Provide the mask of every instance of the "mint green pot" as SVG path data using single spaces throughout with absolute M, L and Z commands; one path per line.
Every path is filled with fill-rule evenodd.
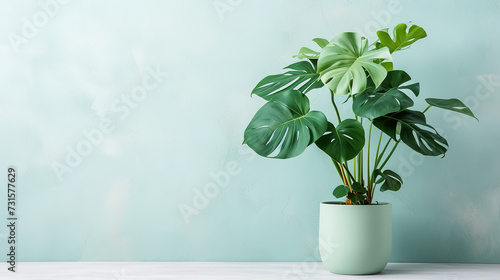
M 389 260 L 391 250 L 392 232 L 392 205 L 388 203 L 384 203 L 368 205 L 347 205 L 336 202 L 321 202 L 320 207 L 319 240 L 319 245 L 321 258 L 324 264 L 330 272 L 340 274 L 353 274 L 357 275 L 366 274 L 374 274 L 382 271 L 386 266 Z

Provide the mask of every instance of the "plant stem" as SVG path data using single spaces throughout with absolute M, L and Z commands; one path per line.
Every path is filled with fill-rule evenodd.
M 391 151 L 385 160 L 380 167 L 380 169 L 382 169 L 388 161 L 394 152 L 401 140 L 398 140 L 395 144 Z
M 348 186 L 350 192 L 353 192 L 352 187 L 348 179 L 347 177 L 346 179 L 345 173 L 343 169 L 342 165 L 336 162 L 337 166 L 338 164 L 340 169 L 341 170 L 344 183 L 344 185 Z M 346 197 L 346 204 L 351 205 L 352 205 L 352 201 Z
M 385 146 L 384 147 L 384 148 L 380 154 L 376 159 L 374 170 L 377 169 L 378 165 L 390 143 L 392 139 L 393 138 L 389 138 Z
M 383 132 L 381 131 L 378 143 L 376 154 L 374 168 L 375 170 L 378 162 L 379 152 L 379 150 L 383 134 Z
M 331 101 L 336 113 L 339 124 L 341 123 L 341 120 L 340 115 L 338 109 L 334 100 L 334 94 L 332 90 L 330 90 L 331 94 Z
M 351 185 L 349 183 L 346 179 L 345 174 L 342 168 L 342 165 L 341 165 L 332 158 L 330 157 L 336 169 L 344 184 L 345 185 L 349 187 L 350 191 L 352 191 Z M 348 199 L 346 197 L 346 204 L 352 204 L 352 202 Z
M 353 162 L 353 172 L 355 177 L 355 181 L 357 181 L 356 178 L 357 172 L 356 172 L 357 170 L 356 157 L 354 157 Z
M 332 158 L 331 158 L 333 163 L 337 170 L 344 184 L 344 185 L 349 186 L 348 182 L 345 176 L 345 174 L 343 170 L 342 165 L 341 165 L 336 161 Z
M 345 170 L 349 176 L 348 178 L 351 185 L 352 185 L 352 181 L 356 181 L 354 177 L 350 171 L 349 170 L 347 163 L 344 163 L 343 165 Z
M 370 181 L 373 186 L 371 186 L 371 190 L 368 191 L 372 200 L 373 197 L 375 184 L 375 170 L 377 170 L 380 162 L 388 147 L 391 142 L 392 138 L 389 138 L 383 149 L 381 153 L 379 155 L 379 151 L 380 145 L 382 140 L 383 132 L 381 132 L 377 149 L 375 161 L 372 173 L 369 175 Z M 387 161 L 391 156 L 394 150 L 397 145 L 395 145 L 395 146 L 386 160 L 380 169 L 384 166 Z
M 340 170 L 342 179 L 345 185 L 349 187 L 349 191 L 352 192 L 353 192 L 352 187 L 350 181 L 348 177 L 346 177 L 343 167 L 341 164 L 335 161 L 334 160 L 334 164 L 337 165 L 339 170 Z M 346 197 L 346 204 L 350 205 L 352 204 L 351 200 Z M 346 165 L 346 170 L 349 172 L 347 168 L 347 166 Z
M 350 179 L 352 178 L 347 177 L 347 179 L 344 171 L 344 167 L 341 164 L 337 162 L 332 158 L 332 160 L 343 181 L 344 185 L 348 186 L 350 191 L 352 192 L 352 189 Z M 331 95 L 331 101 L 334 108 L 338 121 L 339 125 L 341 123 L 341 119 L 338 108 L 337 107 L 334 98 L 334 93 L 331 89 L 330 91 Z M 348 173 L 348 175 L 352 177 L 352 174 L 349 172 L 347 164 L 346 166 L 345 164 L 345 168 Z M 346 198 L 346 204 L 353 204 L 350 200 Z
M 342 165 L 339 165 L 340 169 L 342 173 L 343 181 L 344 179 L 344 184 L 349 187 L 349 188 L 352 193 L 352 188 L 347 179 L 345 175 L 344 169 L 343 169 Z
M 370 122 L 368 141 L 367 152 L 367 187 L 369 191 L 371 187 L 370 172 L 370 150 L 371 138 L 371 134 L 373 123 L 373 121 Z
M 363 186 L 364 186 L 363 181 L 363 149 L 359 152 L 358 157 L 358 177 L 359 183 Z M 360 120 L 361 126 L 362 124 L 363 118 L 361 118 Z
M 426 114 L 424 113 L 433 106 L 429 105 L 427 105 L 429 106 L 422 112 L 422 113 Z
M 330 157 L 334 165 L 337 170 L 337 171 L 343 181 L 343 178 L 342 178 L 340 169 L 336 161 L 331 157 Z

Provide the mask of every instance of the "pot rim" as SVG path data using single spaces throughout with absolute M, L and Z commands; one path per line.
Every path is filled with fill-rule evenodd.
M 385 202 L 379 202 L 376 204 L 358 205 L 348 205 L 344 203 L 346 202 L 336 201 L 325 201 L 320 203 L 322 205 L 329 205 L 346 206 L 350 206 L 348 207 L 355 206 L 359 206 L 357 207 L 364 206 L 378 206 L 391 205 L 391 203 Z

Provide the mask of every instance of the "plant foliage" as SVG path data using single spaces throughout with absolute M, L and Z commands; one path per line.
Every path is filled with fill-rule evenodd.
M 428 107 L 423 110 L 414 109 L 414 99 L 420 95 L 420 83 L 410 83 L 411 77 L 403 70 L 395 70 L 391 54 L 406 49 L 427 35 L 424 29 L 416 25 L 399 24 L 393 30 L 391 38 L 387 29 L 379 30 L 377 34 L 379 40 L 373 44 L 359 34 L 351 32 L 340 33 L 331 40 L 316 38 L 312 40 L 322 49 L 316 51 L 307 47 L 301 48 L 295 57 L 303 60 L 285 67 L 286 73 L 264 77 L 251 92 L 267 101 L 251 120 L 244 133 L 245 143 L 261 156 L 282 159 L 298 156 L 309 146 L 314 143 L 330 158 L 342 181 L 331 193 L 337 198 L 345 198 L 347 204 L 372 204 L 374 191 L 377 187 L 382 191 L 398 191 L 403 184 L 403 180 L 396 172 L 384 168 L 400 143 L 423 155 L 430 156 L 444 156 L 448 149 L 448 142 L 427 120 L 425 114 L 431 106 L 463 114 L 477 119 L 469 108 L 458 99 L 427 98 Z M 325 115 L 323 112 L 310 110 L 310 103 L 306 93 L 325 86 L 330 93 L 333 111 Z M 340 95 L 346 96 L 344 104 L 349 101 L 352 110 L 348 116 L 342 119 L 335 100 Z M 372 143 L 372 135 L 379 135 Z M 326 115 L 333 116 L 332 120 L 327 119 Z

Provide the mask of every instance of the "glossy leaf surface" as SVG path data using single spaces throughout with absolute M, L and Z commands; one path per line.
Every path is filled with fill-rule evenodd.
M 439 135 L 435 129 L 426 123 L 426 119 L 423 113 L 406 109 L 400 112 L 386 115 L 377 118 L 373 120 L 373 124 L 382 131 L 396 141 L 399 140 L 397 136 L 399 133 L 401 141 L 414 150 L 424 155 L 435 156 L 444 155 L 447 150 L 448 146 L 446 139 Z
M 317 146 L 321 149 L 336 161 L 340 163 L 344 163 L 353 158 L 361 151 L 365 143 L 365 139 L 363 126 L 356 120 L 352 119 L 346 119 L 340 123 L 336 128 L 332 123 L 328 123 L 328 127 L 326 133 L 316 141 Z
M 279 158 L 290 158 L 300 154 L 311 144 L 324 134 L 328 123 L 323 113 L 316 111 L 310 111 L 308 98 L 300 92 L 295 90 L 285 92 L 274 98 L 263 106 L 256 114 L 246 129 L 244 135 L 244 143 L 250 147 L 261 156 Z
M 298 90 L 304 94 L 313 89 L 322 87 L 323 83 L 319 79 L 319 75 L 316 71 L 315 60 L 311 61 L 301 61 L 290 65 L 285 68 L 288 71 L 282 74 L 272 75 L 266 77 L 260 81 L 252 91 L 252 94 L 255 94 L 267 100 L 271 99 L 276 95 L 282 94 L 283 92 L 291 90 Z
M 318 62 L 318 70 L 321 75 L 321 80 L 336 94 L 346 94 L 350 92 L 354 94 L 358 93 L 366 89 L 367 81 L 366 71 L 368 73 L 376 86 L 379 86 L 387 75 L 387 70 L 380 63 L 386 60 L 392 60 L 388 48 L 383 47 L 380 49 L 369 49 L 368 40 L 356 33 L 347 32 L 340 34 L 333 38 L 327 46 L 323 48 L 320 54 Z

